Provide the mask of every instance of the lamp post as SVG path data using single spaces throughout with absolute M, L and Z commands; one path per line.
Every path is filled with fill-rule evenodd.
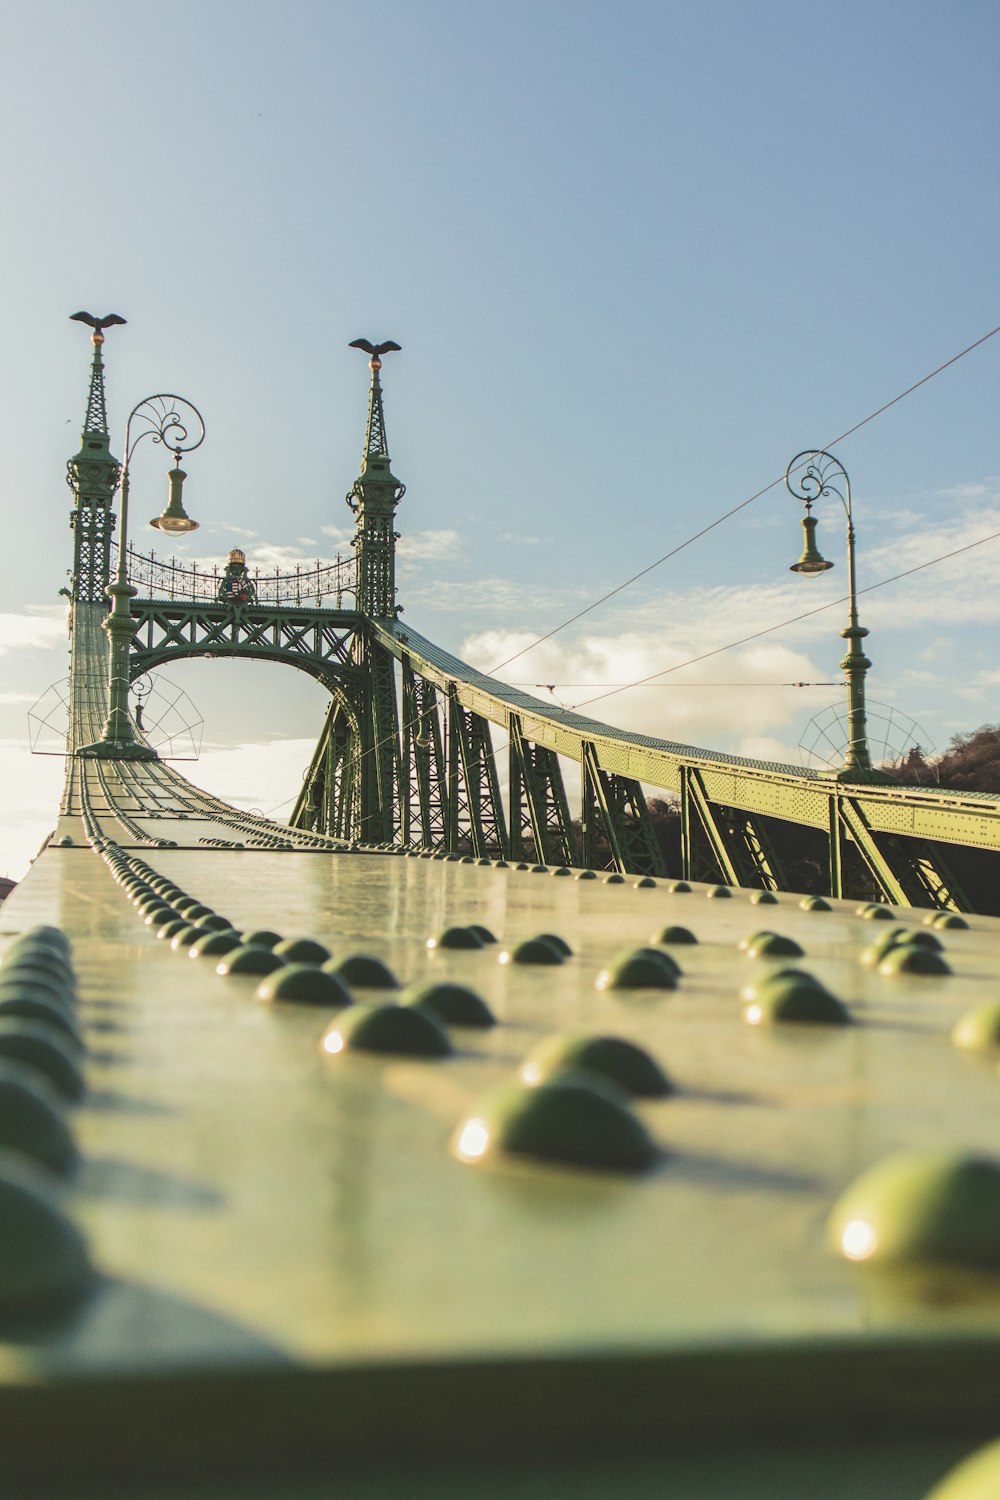
M 855 552 L 855 533 L 852 514 L 850 482 L 846 470 L 834 456 L 824 450 L 807 450 L 796 455 L 786 468 L 785 483 L 791 494 L 804 502 L 806 513 L 802 521 L 805 540 L 802 556 L 789 570 L 808 576 L 815 576 L 830 569 L 834 565 L 820 554 L 815 542 L 815 532 L 818 522 L 810 510 L 817 499 L 833 495 L 840 499 L 846 515 L 849 607 L 849 624 L 839 633 L 848 643 L 847 652 L 840 665 L 846 677 L 848 700 L 848 742 L 846 758 L 838 779 L 865 781 L 891 779 L 872 767 L 867 736 L 865 698 L 865 675 L 871 664 L 860 644 L 869 631 L 858 623 Z
M 175 467 L 168 471 L 169 496 L 166 508 L 150 525 L 176 536 L 197 529 L 198 523 L 187 516 L 182 505 L 182 488 L 186 475 L 180 466 L 181 455 L 200 446 L 206 434 L 201 414 L 189 401 L 171 394 L 158 394 L 144 399 L 130 413 L 126 427 L 124 453 L 119 489 L 120 497 L 118 557 L 115 581 L 106 587 L 113 604 L 103 626 L 109 638 L 108 714 L 102 738 L 77 752 L 84 756 L 136 760 L 157 760 L 157 752 L 136 736 L 128 709 L 129 668 L 128 659 L 133 627 L 129 601 L 139 593 L 127 578 L 128 516 L 131 458 L 140 442 L 147 437 L 173 451 Z M 133 422 L 140 427 L 133 439 Z

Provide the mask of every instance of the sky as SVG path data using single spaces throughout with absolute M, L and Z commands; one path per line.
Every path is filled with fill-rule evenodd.
M 72 554 L 63 466 L 79 444 L 91 347 L 74 311 L 125 315 L 105 346 L 113 452 L 131 407 L 151 392 L 178 391 L 203 411 L 209 436 L 189 462 L 184 505 L 202 524 L 177 553 L 203 559 L 243 545 L 251 565 L 331 556 L 350 540 L 345 494 L 359 470 L 369 370 L 350 339 L 397 340 L 382 369 L 393 470 L 408 486 L 398 514 L 400 600 L 412 627 L 484 670 L 509 661 L 500 675 L 619 725 L 715 748 L 794 760 L 812 718 L 841 703 L 837 682 L 844 612 L 844 518 L 833 500 L 820 501 L 818 542 L 835 569 L 809 581 L 787 571 L 801 549 L 800 506 L 780 483 L 689 546 L 693 534 L 780 478 L 794 453 L 831 445 L 851 477 L 862 589 L 1000 530 L 999 334 L 840 443 L 835 439 L 1000 323 L 995 251 L 1000 239 L 1000 8 L 991 0 L 813 0 L 625 0 L 614 8 L 587 0 L 381 0 L 381 4 L 180 0 L 165 14 L 119 2 L 2 4 L 6 349 L 2 382 L 6 542 L 0 561 L 0 873 L 20 877 L 53 822 L 63 761 L 28 753 L 27 709 L 67 672 L 63 587 Z M 998 540 L 862 596 L 871 696 L 940 751 L 954 734 L 997 720 Z M 323 690 L 296 670 L 201 660 L 163 674 L 205 720 L 201 762 L 181 768 L 201 785 L 278 816 L 294 795 L 323 718 Z M 159 539 L 142 524 L 166 503 L 162 458 L 146 444 L 132 467 L 132 541 L 142 549 Z M 669 552 L 675 554 L 595 609 L 587 607 Z M 673 667 L 654 687 L 612 689 Z

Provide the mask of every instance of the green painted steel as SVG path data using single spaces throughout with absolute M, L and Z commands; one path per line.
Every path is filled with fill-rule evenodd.
M 910 905 L 941 904 L 966 910 L 969 900 L 946 869 L 939 843 L 951 843 L 977 849 L 1000 850 L 1000 798 L 993 795 L 901 786 L 891 782 L 845 782 L 841 776 L 714 752 L 621 730 L 566 709 L 561 709 L 480 673 L 396 620 L 372 621 L 377 638 L 400 660 L 405 653 L 415 672 L 446 692 L 453 682 L 459 703 L 511 733 L 516 720 L 526 741 L 571 761 L 583 762 L 586 745 L 593 746 L 594 768 L 684 797 L 684 776 L 695 773 L 703 802 L 714 809 L 729 809 L 752 818 L 769 817 L 829 832 L 834 809 L 839 809 L 841 836 L 856 844 L 870 870 L 891 862 L 897 871 L 894 886 Z M 769 879 L 761 867 L 757 878 L 767 886 Z
M 356 518 L 357 611 L 199 599 L 137 598 L 132 584 L 110 586 L 116 605 L 106 623 L 114 648 L 109 725 L 91 736 L 106 755 L 128 740 L 137 756 L 148 754 L 129 717 L 125 681 L 166 662 L 192 656 L 278 660 L 306 671 L 332 691 L 332 707 L 291 821 L 336 837 L 523 855 L 530 848 L 540 860 L 568 864 L 598 860 L 598 828 L 618 872 L 664 873 L 664 860 L 646 809 L 643 785 L 674 793 L 681 803 L 681 875 L 701 872 L 726 882 L 776 890 L 786 884 L 764 820 L 772 818 L 822 830 L 829 840 L 831 893 L 844 890 L 844 848 L 853 846 L 876 889 L 893 902 L 970 908 L 939 846 L 944 843 L 1000 851 L 1000 799 L 889 785 L 865 763 L 863 677 L 855 603 L 850 624 L 852 650 L 845 660 L 857 746 L 846 770 L 828 775 L 706 751 L 622 731 L 541 701 L 478 673 L 396 620 L 394 515 L 405 489 L 391 472 L 380 378 L 381 354 L 398 345 L 354 342 L 370 354 L 371 378 L 361 471 L 347 498 Z M 97 329 L 84 441 L 97 444 L 90 470 L 71 460 L 79 495 L 75 532 L 102 536 L 78 563 L 78 605 L 94 605 L 109 573 L 110 505 L 118 464 L 97 447 L 107 442 L 103 373 Z M 581 764 L 582 846 L 578 851 L 562 780 L 561 759 Z M 502 808 L 489 723 L 507 732 L 509 778 L 507 814 Z M 93 705 L 81 707 L 74 720 L 75 749 L 83 716 L 97 729 Z M 849 574 L 854 578 L 854 535 L 847 492 Z M 823 493 L 835 491 L 824 468 L 816 481 Z M 805 558 L 811 571 L 824 563 L 808 551 Z
M 214 1480 L 251 1500 L 329 1495 L 597 1495 L 913 1500 L 994 1428 L 999 1392 L 995 1027 L 967 1023 L 993 1001 L 1000 923 L 984 916 L 929 930 L 908 907 L 964 904 L 934 842 L 997 848 L 998 800 L 854 783 L 626 733 L 543 703 L 474 671 L 395 620 L 389 538 L 374 531 L 364 590 L 389 606 L 380 614 L 189 603 L 168 616 L 164 599 L 131 603 L 131 637 L 176 654 L 272 654 L 328 682 L 332 705 L 289 827 L 225 803 L 160 761 L 70 754 L 59 823 L 29 875 L 0 911 L 0 1004 L 45 1006 L 86 1043 L 84 1100 L 60 1107 L 84 1169 L 59 1187 L 8 1152 L 40 1147 L 8 1104 L 0 1174 L 0 1390 L 6 1415 L 0 1483 L 12 1493 L 211 1495 Z M 896 907 L 890 936 L 845 900 L 804 903 L 784 892 L 764 819 L 781 818 L 831 834 L 832 884 L 852 847 Z M 115 684 L 101 599 L 73 599 L 70 751 L 101 737 Z M 684 869 L 706 862 L 710 883 L 621 879 L 663 867 L 642 786 L 680 793 Z M 613 882 L 548 878 L 577 857 L 559 758 L 581 764 L 584 857 L 606 843 Z M 427 994 L 471 995 L 477 1026 L 426 1015 Z M 605 1063 L 640 1049 L 659 1085 L 651 1095 Z M 493 728 L 508 735 L 512 793 L 504 826 Z M 389 972 L 407 987 L 398 1010 L 362 982 Z M 386 450 L 380 394 L 371 394 L 366 447 Z M 771 938 L 761 933 L 749 881 L 770 889 Z M 26 1257 L 25 1204 L 44 1252 Z M 510 868 L 529 844 L 542 870 Z M 776 972 L 796 952 L 797 977 Z

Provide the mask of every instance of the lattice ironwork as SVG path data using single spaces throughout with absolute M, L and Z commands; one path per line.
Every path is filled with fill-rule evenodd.
M 468 852 L 477 857 L 507 857 L 509 849 L 488 721 L 471 711 L 463 709 L 452 692 L 448 702 L 448 844 L 450 852 Z
M 447 847 L 449 821 L 448 810 L 448 795 L 441 716 L 436 687 L 425 679 L 416 677 L 406 657 L 402 661 L 403 744 L 400 793 L 401 815 L 401 839 L 404 844 L 442 850 Z
M 129 669 L 133 678 L 166 661 L 198 656 L 269 660 L 293 664 L 333 688 L 357 670 L 351 653 L 358 620 L 353 612 L 264 608 L 257 606 L 195 605 L 153 600 L 133 600 L 131 607 L 134 629 Z
M 596 748 L 591 742 L 583 746 L 582 770 L 584 849 L 584 864 L 596 864 L 599 837 L 602 833 L 609 853 L 607 865 L 621 873 L 664 875 L 668 873 L 664 856 L 656 835 L 640 783 L 632 778 L 608 772 L 600 766 Z
M 509 725 L 509 845 L 511 858 L 524 859 L 530 841 L 536 860 L 545 863 L 572 865 L 576 862 L 575 841 L 558 756 L 546 747 L 530 743 L 525 737 L 520 717 L 512 714 Z
M 254 585 L 256 603 L 276 607 L 286 606 L 343 609 L 345 599 L 354 599 L 356 566 L 355 558 L 343 558 L 338 555 L 332 562 L 316 561 L 314 565 L 298 564 L 292 569 L 263 573 L 258 568 L 247 572 Z M 127 577 L 142 597 L 162 601 L 219 603 L 219 590 L 225 566 L 217 561 L 203 564 L 182 562 L 173 557 L 165 559 L 137 552 L 130 544 L 127 550 Z M 117 563 L 117 544 L 111 543 L 111 558 Z

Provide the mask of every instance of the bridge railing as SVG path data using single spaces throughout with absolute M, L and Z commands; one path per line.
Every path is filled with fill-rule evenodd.
M 316 561 L 314 565 L 298 564 L 292 569 L 261 573 L 259 569 L 249 570 L 258 604 L 269 606 L 324 608 L 353 608 L 356 595 L 355 557 L 343 558 L 339 555 L 331 562 Z M 200 603 L 215 602 L 225 567 L 217 562 L 209 564 L 183 563 L 174 558 L 158 558 L 154 553 L 142 554 L 129 545 L 127 552 L 127 572 L 129 580 L 142 597 Z M 117 565 L 117 547 L 112 545 L 112 572 Z

